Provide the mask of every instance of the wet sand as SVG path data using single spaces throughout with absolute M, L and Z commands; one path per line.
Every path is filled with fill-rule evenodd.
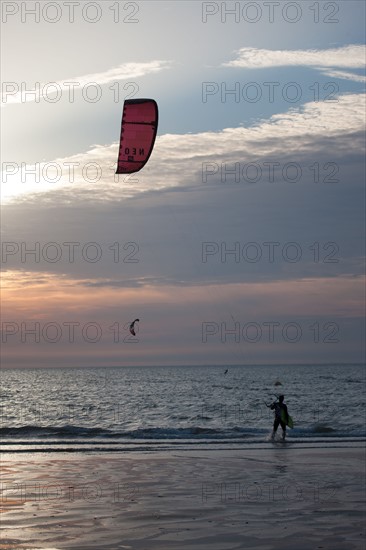
M 188 451 L 116 454 L 55 453 L 3 454 L 1 464 L 2 473 L 1 510 L 1 549 L 44 549 L 113 550 L 117 549 L 150 550 L 235 550 L 240 549 L 273 550 L 365 550 L 365 450 L 361 448 L 292 448 L 286 444 L 267 448 L 226 451 Z

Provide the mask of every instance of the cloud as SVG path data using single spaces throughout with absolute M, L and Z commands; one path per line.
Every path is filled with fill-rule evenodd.
M 33 275 L 33 285 L 29 285 L 29 274 L 15 274 L 4 293 L 2 320 L 3 362 L 29 365 L 32 360 L 37 366 L 47 357 L 54 364 L 102 364 L 113 361 L 117 364 L 156 364 L 163 360 L 181 363 L 200 361 L 206 362 L 251 361 L 251 353 L 256 361 L 298 361 L 319 360 L 319 354 L 324 353 L 325 360 L 359 360 L 362 352 L 363 305 L 359 298 L 365 283 L 364 277 L 316 278 L 301 278 L 290 281 L 280 281 L 251 283 L 211 284 L 185 287 L 148 285 L 143 288 L 121 288 L 95 287 L 91 293 L 89 288 L 74 284 L 73 279 L 51 276 L 45 288 L 37 282 L 45 275 L 42 271 Z M 236 343 L 231 332 L 237 326 L 243 335 L 244 326 L 249 326 L 247 338 L 253 338 L 253 326 L 260 330 L 261 338 L 257 341 Z M 282 339 L 282 331 L 286 324 L 300 328 L 301 339 L 295 344 Z M 129 341 L 128 324 L 138 314 L 140 321 L 138 339 L 134 342 Z M 99 328 L 100 340 L 90 343 L 95 335 L 95 327 Z M 224 342 L 220 339 L 220 330 L 228 332 Z M 275 336 L 274 341 L 269 341 L 269 325 Z M 324 338 L 333 338 L 332 344 L 326 344 Z M 291 326 L 287 337 L 293 338 Z M 346 331 L 351 326 L 351 335 Z M 39 338 L 34 337 L 38 329 Z
M 2 173 L 2 199 L 4 203 L 17 201 L 70 204 L 78 199 L 84 204 L 94 200 L 108 202 L 135 197 L 147 192 L 157 192 L 177 188 L 193 191 L 204 184 L 204 171 L 217 171 L 218 180 L 221 163 L 253 162 L 259 159 L 271 160 L 276 159 L 297 161 L 315 154 L 319 156 L 322 151 L 328 154 L 331 147 L 333 160 L 344 159 L 344 155 L 361 154 L 364 147 L 364 128 L 365 94 L 343 94 L 331 101 L 309 102 L 299 108 L 293 108 L 284 113 L 276 114 L 250 127 L 226 128 L 219 132 L 208 132 L 193 134 L 165 134 L 157 138 L 155 148 L 147 166 L 141 173 L 118 177 L 114 174 L 119 144 L 96 145 L 88 151 L 65 158 L 57 159 L 52 163 L 39 163 L 36 177 L 31 174 L 32 166 L 14 168 L 8 167 L 8 173 Z M 59 178 L 55 179 L 58 170 Z
M 364 216 L 362 208 L 365 96 L 360 94 L 341 95 L 335 102 L 312 102 L 261 121 L 253 127 L 227 128 L 221 131 L 182 135 L 166 134 L 158 137 L 155 148 L 147 166 L 139 173 L 114 181 L 114 168 L 119 145 L 97 145 L 87 152 L 56 160 L 61 165 L 76 163 L 73 183 L 61 180 L 55 184 L 39 181 L 38 190 L 29 182 L 17 185 L 15 176 L 2 185 L 5 194 L 9 190 L 8 204 L 3 207 L 3 244 L 10 243 L 4 267 L 17 270 L 26 268 L 35 274 L 41 266 L 48 272 L 69 275 L 78 289 L 140 291 L 144 294 L 147 288 L 163 288 L 202 287 L 208 284 L 228 285 L 241 281 L 246 283 L 293 280 L 302 277 L 335 278 L 363 273 L 362 251 L 359 236 L 362 232 Z M 225 181 L 222 170 L 232 169 L 236 162 L 242 166 L 254 163 L 263 171 L 257 184 L 242 179 L 236 184 L 232 175 Z M 297 242 L 302 251 L 300 261 L 293 263 L 284 261 L 282 251 L 288 241 Z M 303 175 L 298 183 L 285 182 L 282 169 L 286 163 L 298 163 Z M 102 177 L 94 183 L 83 180 L 83 169 L 90 161 L 100 166 Z M 93 264 L 82 251 L 85 244 L 98 243 L 101 259 Z M 243 251 L 247 242 L 256 242 L 262 254 L 257 262 L 251 262 Z M 229 255 L 222 261 L 222 251 L 233 249 L 237 242 L 240 246 L 240 262 Z M 203 243 L 215 243 L 217 250 L 203 261 Z M 269 262 L 267 241 L 277 242 L 275 262 Z M 36 260 L 31 253 L 22 259 L 21 243 L 32 252 L 38 242 L 40 251 Z M 270 183 L 267 162 L 278 164 Z M 75 261 L 70 260 L 70 247 L 64 243 L 75 243 Z M 137 263 L 125 262 L 126 257 L 135 250 Z M 118 263 L 114 257 L 115 242 L 121 243 Z M 332 174 L 335 167 L 336 182 L 328 183 L 323 178 Z M 57 252 L 53 242 L 58 246 L 61 260 L 52 262 L 52 258 Z M 314 243 L 319 243 L 319 262 L 315 255 Z M 316 165 L 321 173 L 317 182 L 314 178 Z M 130 242 L 137 243 L 138 248 L 124 248 Z M 331 262 L 333 250 L 337 261 Z M 256 251 L 252 248 L 248 252 L 248 257 Z
M 245 47 L 237 51 L 237 58 L 229 62 L 223 64 L 224 66 L 246 68 L 263 68 L 283 66 L 297 66 L 330 67 L 364 68 L 365 63 L 365 45 L 347 45 L 339 48 L 319 50 L 273 50 Z
M 310 327 L 319 326 L 323 336 L 329 335 L 329 323 L 339 327 L 340 344 L 336 346 L 304 341 L 296 346 L 285 342 L 275 348 L 272 342 L 244 348 L 242 361 L 248 361 L 251 352 L 257 361 L 341 360 L 360 359 L 364 284 L 361 244 L 364 214 L 362 208 L 365 95 L 359 94 L 340 95 L 336 101 L 312 102 L 261 121 L 252 127 L 227 128 L 221 131 L 182 135 L 170 134 L 159 136 L 149 163 L 141 173 L 113 181 L 118 144 L 96 145 L 88 151 L 56 160 L 59 164 L 76 163 L 73 184 L 63 180 L 55 184 L 39 181 L 38 190 L 27 183 L 14 185 L 17 174 L 2 186 L 15 192 L 9 205 L 4 207 L 4 241 L 24 242 L 31 254 L 23 262 L 20 251 L 5 262 L 8 283 L 3 300 L 5 322 L 60 323 L 64 339 L 55 344 L 19 346 L 19 333 L 10 339 L 6 348 L 7 360 L 28 363 L 31 355 L 37 365 L 47 357 L 71 364 L 134 363 L 227 361 L 227 357 L 238 357 L 235 341 L 223 346 L 219 335 L 203 345 L 201 338 L 202 323 L 241 323 L 298 322 L 308 337 L 314 335 Z M 256 162 L 262 166 L 267 161 L 302 163 L 309 179 L 295 184 L 285 184 L 280 169 L 272 183 L 264 181 L 254 185 L 222 183 L 220 169 L 223 164 Z M 234 243 L 258 242 L 264 257 L 256 263 L 228 258 L 224 263 L 219 252 L 206 263 L 202 261 L 201 243 L 206 241 L 222 243 L 230 250 Z M 115 344 L 110 327 L 119 321 L 123 337 L 125 324 L 137 316 L 143 318 L 139 345 Z M 335 184 L 315 183 L 309 170 L 316 162 L 322 168 L 329 160 L 340 165 L 339 182 Z M 98 322 L 103 331 L 103 341 L 87 345 L 79 339 L 82 326 L 90 322 Z M 114 262 L 114 252 L 118 240 L 122 254 L 131 252 L 122 247 L 129 240 L 139 244 L 138 263 Z M 300 243 L 303 256 L 298 263 L 285 262 L 281 250 L 288 241 Z M 89 262 L 82 254 L 83 244 L 98 242 L 103 253 L 98 263 Z M 104 176 L 92 184 L 83 177 L 83 169 L 87 163 L 98 163 Z M 47 261 L 47 251 L 42 252 L 44 243 L 58 243 L 63 255 L 59 262 Z M 265 259 L 266 241 L 279 241 L 274 263 Z M 69 322 L 79 323 L 76 328 L 79 342 L 65 342 Z M 339 245 L 335 263 L 325 262 L 333 248 L 323 248 L 330 241 Z M 202 177 L 203 162 L 218 170 L 205 183 Z M 75 261 L 70 261 L 65 243 L 76 242 Z M 40 259 L 31 256 L 36 243 L 40 243 Z M 319 243 L 320 260 L 314 256 L 314 243 Z M 50 257 L 56 252 L 51 246 Z
M 352 73 L 346 71 L 342 71 L 330 69 L 325 69 L 321 71 L 323 74 L 332 78 L 342 79 L 349 80 L 356 82 L 361 82 L 366 83 L 366 78 L 365 76 L 360 74 Z
M 71 94 L 83 87 L 92 84 L 96 84 L 102 86 L 116 81 L 133 79 L 161 71 L 170 67 L 172 62 L 164 60 L 155 60 L 148 62 L 129 62 L 110 69 L 104 72 L 88 74 L 48 83 L 38 83 L 36 90 L 39 95 L 53 96 L 52 94 L 59 93 L 67 90 Z M 1 94 L 1 106 L 9 104 L 31 102 L 35 101 L 36 97 L 36 93 L 26 93 L 23 91 L 18 91 L 19 86 L 12 83 L 8 83 L 4 82 L 2 88 L 6 92 Z
M 61 318 L 77 311 L 80 316 L 89 315 L 91 311 L 99 312 L 101 318 L 111 311 L 118 311 L 122 308 L 154 308 L 158 303 L 163 311 L 163 305 L 181 312 L 185 307 L 190 310 L 190 315 L 195 315 L 198 310 L 214 312 L 217 304 L 223 316 L 228 315 L 228 311 L 240 317 L 244 312 L 251 317 L 273 315 L 278 311 L 283 315 L 297 315 L 306 316 L 329 315 L 336 317 L 356 317 L 363 318 L 364 312 L 363 304 L 358 297 L 364 292 L 365 276 L 313 277 L 300 277 L 285 281 L 229 282 L 224 285 L 217 282 L 206 283 L 203 290 L 202 283 L 176 286 L 171 280 L 159 285 L 148 277 L 137 286 L 119 285 L 117 281 L 81 280 L 76 284 L 73 278 L 42 271 L 33 272 L 19 271 L 8 272 L 4 277 L 4 318 L 19 320 L 26 311 L 30 318 L 39 317 L 39 292 L 47 292 L 48 298 L 42 306 L 43 317 L 56 314 Z

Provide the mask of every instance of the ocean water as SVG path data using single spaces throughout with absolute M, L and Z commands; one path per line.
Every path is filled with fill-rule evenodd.
M 0 376 L 0 431 L 2 451 L 18 452 L 27 451 L 61 451 L 90 452 L 103 450 L 127 452 L 179 449 L 224 449 L 271 445 L 269 438 L 273 422 L 273 412 L 265 406 L 282 393 L 294 422 L 294 429 L 287 431 L 286 445 L 306 446 L 362 445 L 366 439 L 365 416 L 365 366 L 350 365 L 244 366 L 151 367 L 2 369 Z

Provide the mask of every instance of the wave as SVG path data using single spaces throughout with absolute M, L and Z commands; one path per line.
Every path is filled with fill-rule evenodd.
M 87 427 L 67 424 L 62 426 L 25 425 L 17 427 L 6 427 L 0 428 L 0 437 L 4 444 L 4 438 L 35 440 L 47 441 L 57 439 L 79 439 L 100 441 L 101 439 L 114 440 L 132 440 L 136 442 L 140 440 L 162 440 L 166 441 L 173 440 L 209 440 L 213 441 L 246 440 L 260 440 L 267 436 L 271 430 L 267 428 L 255 428 L 236 426 L 229 428 L 210 428 L 197 425 L 189 427 L 143 427 L 135 429 L 117 431 L 99 427 Z M 288 430 L 288 436 L 294 439 L 325 437 L 356 437 L 361 438 L 365 437 L 365 431 L 358 429 L 339 430 L 324 424 L 317 424 L 307 427 L 297 427 L 293 430 Z
M 228 439 L 237 438 L 238 436 L 245 437 L 258 433 L 258 430 L 252 429 L 237 428 L 225 429 L 208 428 L 199 426 L 195 426 L 187 428 L 143 428 L 124 433 L 126 436 L 140 439 L 188 439 L 196 438 L 213 439 Z
M 319 433 L 323 434 L 328 433 L 333 433 L 337 431 L 333 428 L 329 426 L 320 424 L 314 425 L 312 429 L 313 433 Z
M 254 436 L 259 433 L 266 433 L 266 430 L 261 430 L 248 428 L 234 427 L 230 429 L 219 429 L 196 426 L 185 428 L 172 428 L 160 427 L 140 428 L 132 430 L 118 431 L 114 431 L 103 428 L 90 428 L 72 425 L 54 426 L 24 425 L 26 426 L 0 428 L 0 438 L 8 437 L 17 438 L 45 439 L 54 438 L 71 438 L 75 437 L 80 438 L 131 438 L 135 440 L 144 439 L 157 439 L 161 440 L 174 439 L 193 439 L 197 438 L 212 439 L 230 439 L 234 438 Z
M 112 431 L 100 428 L 87 428 L 79 426 L 68 425 L 60 426 L 53 426 L 25 425 L 18 427 L 10 427 L 0 428 L 0 438 L 8 436 L 15 437 L 22 437 L 26 436 L 33 437 L 45 437 L 49 436 L 51 437 L 76 436 L 80 437 L 84 436 L 88 437 L 103 436 L 114 433 Z

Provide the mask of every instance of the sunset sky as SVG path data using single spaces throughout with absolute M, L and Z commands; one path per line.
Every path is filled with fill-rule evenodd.
M 365 3 L 357 1 L 317 2 L 153 2 L 80 2 L 2 2 L 1 64 L 2 172 L 2 363 L 3 367 L 292 363 L 362 362 L 364 358 L 365 110 Z M 159 105 L 159 129 L 154 151 L 144 170 L 130 176 L 115 176 L 123 100 L 134 97 L 153 97 Z M 129 336 L 128 325 L 135 317 L 140 319 L 136 338 Z

